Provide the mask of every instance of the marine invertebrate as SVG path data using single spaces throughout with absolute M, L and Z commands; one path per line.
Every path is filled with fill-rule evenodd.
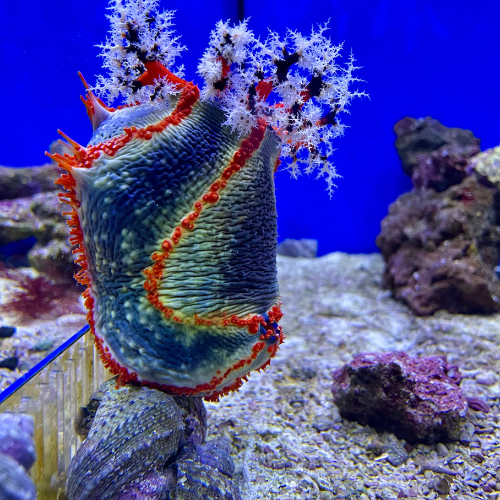
M 184 448 L 189 450 L 202 443 L 206 430 L 206 412 L 200 397 L 176 398 L 153 389 L 128 385 L 119 389 L 115 388 L 115 381 L 111 380 L 101 386 L 91 400 L 100 400 L 87 437 L 69 464 L 67 490 L 68 498 L 72 500 L 94 499 L 104 500 L 148 498 L 152 500 L 165 498 L 168 491 L 176 486 L 177 480 L 175 468 L 170 467 Z
M 170 69 L 182 49 L 171 29 L 172 13 L 158 11 L 156 0 L 113 2 L 111 36 L 102 47 L 105 66 L 111 71 L 109 77 L 101 77 L 95 89 L 87 88 L 85 104 L 95 132 L 86 148 L 67 138 L 67 153 L 50 155 L 67 172 L 57 181 L 66 189 L 60 198 L 71 206 L 68 223 L 78 262 L 82 267 L 75 279 L 89 287 L 85 293 L 88 319 L 105 363 L 119 378 L 119 382 L 136 381 L 177 394 L 200 394 L 210 398 L 239 387 L 249 371 L 265 367 L 283 340 L 275 258 L 277 233 L 273 175 L 281 155 L 295 174 L 301 161 L 307 163 L 306 172 L 320 167 L 319 175 L 326 175 L 330 190 L 336 173 L 330 161 L 331 139 L 343 131 L 337 116 L 357 93 L 348 90 L 354 68 L 352 57 L 346 69 L 334 64 L 340 50 L 323 37 L 325 26 L 306 37 L 290 31 L 283 43 L 274 32 L 264 44 L 254 38 L 245 22 L 235 27 L 219 22 L 198 68 L 206 83 L 202 91 Z M 127 104 L 115 110 L 107 106 L 93 92 L 112 99 L 121 95 Z

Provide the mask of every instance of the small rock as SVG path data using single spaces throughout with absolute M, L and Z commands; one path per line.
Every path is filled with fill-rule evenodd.
M 277 249 L 277 254 L 290 257 L 296 257 L 315 258 L 317 255 L 318 241 L 314 239 L 302 239 L 298 240 L 294 239 L 286 239 L 279 243 Z
M 0 326 L 0 338 L 8 338 L 13 336 L 16 332 L 16 327 L 8 326 Z
M 433 483 L 434 489 L 440 494 L 441 494 L 445 495 L 449 493 L 450 488 L 450 484 L 448 480 L 445 477 L 441 476 L 435 476 Z
M 330 416 L 326 415 L 320 415 L 315 418 L 311 426 L 319 432 L 323 432 L 332 429 L 334 425 L 334 421 L 333 420 Z
M 466 446 L 467 446 L 472 442 L 474 431 L 475 433 L 475 427 L 472 423 L 468 422 L 464 422 L 466 423 L 461 424 L 460 429 L 459 439 L 460 443 Z
M 398 494 L 397 494 L 392 490 L 388 488 L 384 488 L 381 492 L 381 496 L 382 500 L 397 500 L 398 498 Z
M 35 486 L 23 467 L 11 458 L 0 453 L 0 498 L 3 500 L 36 500 L 36 491 Z
M 490 386 L 495 384 L 496 382 L 496 375 L 492 372 L 486 372 L 478 374 L 475 378 L 476 382 L 482 385 L 485 385 Z
M 473 397 L 468 397 L 467 400 L 468 405 L 472 410 L 480 412 L 488 413 L 490 410 L 488 403 L 483 400 L 479 398 Z
M 177 485 L 170 493 L 169 498 L 173 500 L 201 500 L 210 499 L 241 500 L 241 496 L 237 487 L 230 478 L 210 466 L 201 464 L 192 460 L 187 459 L 176 461 L 177 477 Z
M 33 350 L 39 352 L 43 352 L 48 350 L 54 345 L 54 341 L 51 339 L 44 339 L 39 342 L 38 342 L 33 346 Z
M 484 462 L 485 458 L 480 452 L 474 452 L 469 456 L 478 463 L 480 463 Z
M 34 421 L 33 417 L 23 414 L 4 413 L 0 415 L 0 453 L 4 455 L 9 456 L 21 465 L 28 471 L 36 460 L 36 453 L 33 439 L 34 433 Z
M 334 494 L 328 491 L 322 491 L 319 496 L 319 500 L 333 500 L 334 498 Z
M 195 459 L 203 465 L 209 466 L 217 470 L 230 478 L 233 477 L 235 470 L 235 465 L 230 453 L 231 443 L 229 439 L 224 437 L 222 437 L 205 443 L 204 444 L 195 446 L 195 451 L 193 458 Z
M 18 356 L 14 356 L 10 357 L 4 358 L 0 360 L 0 368 L 6 368 L 12 370 L 12 371 L 16 369 L 19 363 L 19 360 Z
M 457 440 L 468 408 L 467 403 L 459 387 L 461 376 L 457 367 L 448 364 L 445 358 L 440 356 L 420 357 L 410 357 L 405 352 L 396 352 L 358 354 L 352 361 L 333 373 L 334 382 L 332 388 L 334 400 L 342 417 L 373 427 L 378 430 L 390 432 L 411 443 L 420 442 L 434 443 L 442 439 Z
M 448 455 L 449 451 L 447 447 L 442 443 L 437 443 L 436 448 L 436 450 L 439 456 L 441 457 L 445 457 Z
M 394 434 L 390 433 L 383 433 L 382 437 L 384 444 L 384 451 L 388 454 L 387 458 L 388 462 L 395 466 L 398 466 L 406 462 L 408 458 L 408 454 L 402 443 L 397 438 Z
M 486 486 L 487 486 L 493 490 L 496 488 L 497 484 L 498 483 L 494 480 L 496 479 L 491 479 L 487 482 Z
M 302 381 L 307 381 L 315 377 L 317 373 L 316 369 L 312 367 L 300 365 L 301 366 L 295 366 L 291 368 L 290 375 L 294 379 Z
M 408 496 L 411 498 L 416 498 L 418 497 L 418 493 L 412 488 L 410 487 L 408 491 Z

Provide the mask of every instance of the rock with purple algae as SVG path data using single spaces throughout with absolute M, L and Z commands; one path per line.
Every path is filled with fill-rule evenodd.
M 0 453 L 0 500 L 36 500 L 36 490 L 34 485 L 23 466 L 10 457 Z
M 459 184 L 439 193 L 431 189 L 414 190 L 401 196 L 390 206 L 388 215 L 381 222 L 381 231 L 376 241 L 386 262 L 384 281 L 396 298 L 403 301 L 418 315 L 430 315 L 440 309 L 463 314 L 500 312 L 500 282 L 494 272 L 500 257 L 500 209 L 498 191 L 492 186 L 483 185 L 474 177 L 468 177 Z
M 334 382 L 332 388 L 334 400 L 342 417 L 373 427 L 378 430 L 392 432 L 399 438 L 411 443 L 419 442 L 434 443 L 444 440 L 458 440 L 467 410 L 467 403 L 459 386 L 461 378 L 458 368 L 447 363 L 446 359 L 440 356 L 420 357 L 411 357 L 403 352 L 358 354 L 352 361 L 333 373 Z
M 34 422 L 33 417 L 24 414 L 4 413 L 0 415 L 0 453 L 4 455 L 9 456 L 21 465 L 28 471 L 36 460 L 36 453 L 33 440 L 34 430 Z
M 488 163 L 488 172 L 495 170 L 496 161 L 491 160 L 492 155 L 479 155 L 479 141 L 470 131 L 445 127 L 436 120 L 428 118 L 417 120 L 407 117 L 395 125 L 397 137 L 396 146 L 406 173 L 410 175 L 415 189 L 399 197 L 389 208 L 389 213 L 381 222 L 381 231 L 376 241 L 386 261 L 384 280 L 396 298 L 404 302 L 418 315 L 430 315 L 440 309 L 462 314 L 480 314 L 500 311 L 500 282 L 494 272 L 500 257 L 500 200 L 498 188 L 477 172 L 484 163 Z M 479 163 L 474 159 L 484 156 L 485 160 Z
M 460 183 L 465 177 L 469 158 L 480 152 L 479 144 L 480 140 L 474 136 L 471 131 L 457 128 L 449 128 L 444 126 L 437 120 L 428 117 L 421 119 L 406 117 L 395 124 L 394 130 L 397 136 L 396 145 L 405 173 L 412 177 L 412 182 L 417 189 L 424 188 L 432 188 L 440 192 L 455 184 Z

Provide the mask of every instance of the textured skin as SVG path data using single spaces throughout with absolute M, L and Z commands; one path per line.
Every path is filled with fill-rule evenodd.
M 277 231 L 273 173 L 279 153 L 278 142 L 273 132 L 262 127 L 259 139 L 241 138 L 222 125 L 226 118 L 222 110 L 213 104 L 197 101 L 179 122 L 153 133 L 146 139 L 136 136 L 112 153 L 102 153 L 88 165 L 74 165 L 68 170 L 74 185 L 73 206 L 82 232 L 92 308 L 90 320 L 105 362 L 121 377 L 120 382 L 135 380 L 178 394 L 198 394 L 213 397 L 239 386 L 241 377 L 264 366 L 275 353 L 282 339 L 277 322 L 280 318 L 276 262 Z M 116 111 L 98 127 L 85 151 L 92 151 L 114 141 L 131 127 L 142 128 L 154 125 L 178 112 L 179 104 L 174 98 L 168 106 L 140 105 Z M 161 254 L 164 240 L 173 241 L 173 248 L 165 260 L 155 291 L 159 304 L 152 302 L 146 273 L 154 271 L 154 255 Z M 203 201 L 216 182 L 220 183 L 226 171 L 248 142 L 253 149 L 243 165 L 228 178 L 215 202 Z M 196 215 L 194 229 L 181 226 L 197 204 L 202 207 Z M 171 237 L 177 228 L 183 232 L 178 241 Z

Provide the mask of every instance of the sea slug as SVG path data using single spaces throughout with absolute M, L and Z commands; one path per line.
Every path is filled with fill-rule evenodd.
M 70 235 L 81 271 L 74 277 L 88 288 L 84 293 L 90 327 L 104 363 L 118 376 L 119 385 L 131 380 L 175 394 L 200 395 L 213 399 L 239 387 L 250 371 L 266 367 L 283 340 L 276 262 L 277 229 L 273 176 L 281 161 L 295 176 L 300 168 L 326 177 L 329 192 L 337 175 L 331 160 L 331 140 L 344 131 L 338 117 L 352 97 L 363 93 L 349 90 L 355 68 L 352 56 L 345 68 L 335 63 L 342 46 L 334 46 L 324 35 L 327 26 L 319 26 L 308 38 L 290 30 L 283 41 L 273 32 L 264 44 L 254 37 L 245 21 L 234 27 L 219 21 L 198 67 L 205 83 L 202 89 L 184 79 L 174 60 L 183 49 L 171 30 L 173 12 L 159 12 L 156 0 L 116 0 L 112 3 L 111 36 L 101 47 L 109 77 L 100 77 L 95 88 L 88 87 L 84 101 L 95 132 L 85 148 L 65 136 L 67 153 L 49 155 L 66 171 L 57 182 L 65 189 L 60 199 L 72 207 L 67 213 Z M 95 94 L 110 100 L 121 97 L 124 104 L 114 110 Z

